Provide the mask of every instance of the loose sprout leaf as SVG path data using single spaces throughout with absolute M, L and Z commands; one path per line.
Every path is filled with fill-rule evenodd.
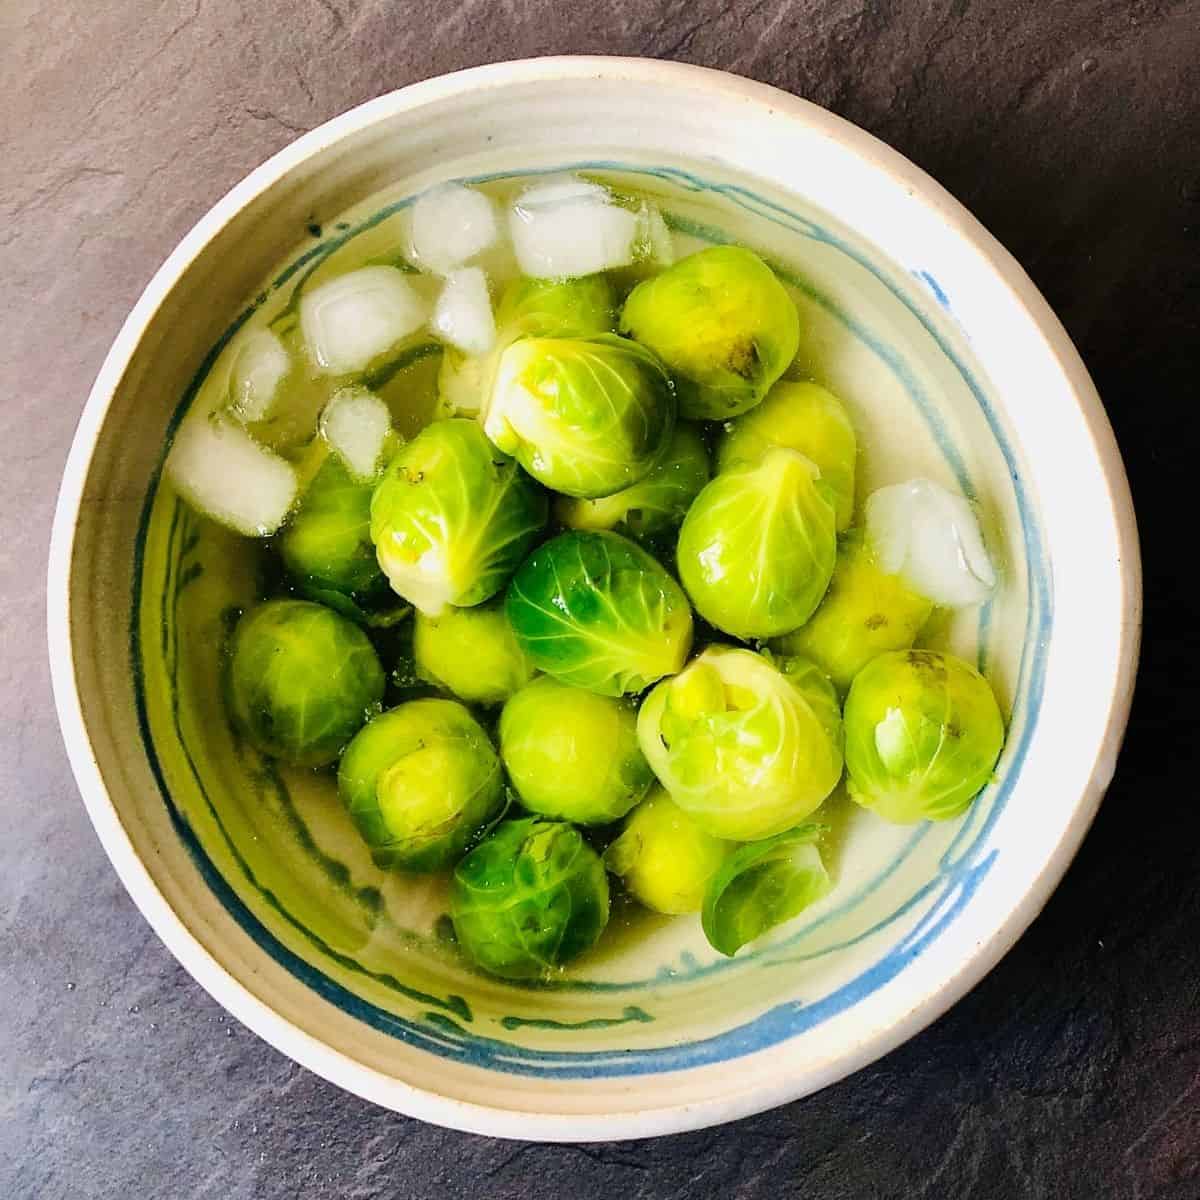
M 584 276 L 628 265 L 633 261 L 637 222 L 636 214 L 614 204 L 606 190 L 598 185 L 568 176 L 539 182 L 519 196 L 509 213 L 509 229 L 521 272 L 536 278 L 564 278 Z
M 449 274 L 435 304 L 430 324 L 434 333 L 465 354 L 483 355 L 492 348 L 496 337 L 496 328 L 484 273 L 479 268 L 469 267 L 455 270 Z
M 634 343 L 610 334 L 585 339 L 525 338 L 509 346 L 500 357 L 483 424 L 488 437 L 503 452 L 513 455 L 532 476 L 551 489 L 575 497 L 597 497 L 611 494 L 644 478 L 665 450 L 674 425 L 675 404 L 667 374 L 654 356 Z
M 982 603 L 992 594 L 997 578 L 985 546 L 975 513 L 967 499 L 927 479 L 917 479 L 879 489 L 868 498 L 865 509 L 867 537 L 883 571 L 901 575 L 913 589 L 936 604 L 950 607 Z
M 285 521 L 295 501 L 298 488 L 296 472 L 285 460 L 260 446 L 244 430 L 223 420 L 196 414 L 186 420 L 176 436 L 165 469 L 177 492 L 194 508 L 234 531 L 249 536 L 266 536 L 275 532 Z
M 281 339 L 269 329 L 263 328 L 250 331 L 244 338 L 233 360 L 230 383 L 230 405 L 233 413 L 239 420 L 249 423 L 261 421 L 271 416 L 280 386 L 292 370 L 292 361 Z
M 717 469 L 722 472 L 738 462 L 757 463 L 771 447 L 781 446 L 798 451 L 817 466 L 822 482 L 830 489 L 834 501 L 839 533 L 849 527 L 854 511 L 857 440 L 854 428 L 843 405 L 832 393 L 814 383 L 782 381 L 774 385 L 763 401 L 749 412 L 728 423 L 717 445 Z
M 370 641 L 355 624 L 320 604 L 291 599 L 269 601 L 247 612 L 238 623 L 233 639 L 229 681 L 232 717 L 239 728 L 264 753 L 299 766 L 323 766 L 333 761 L 383 699 L 385 675 Z
M 814 615 L 803 627 L 770 641 L 771 650 L 786 655 L 803 655 L 819 664 L 843 694 L 861 669 L 880 653 L 910 648 L 932 614 L 933 603 L 914 592 L 900 576 L 883 571 L 860 532 L 853 531 L 839 543 L 837 562 L 828 590 Z
M 435 420 L 457 417 L 475 417 L 481 412 L 487 392 L 487 383 L 491 362 L 490 357 L 477 357 L 466 355 L 449 347 L 443 355 L 439 368 L 437 383 L 438 394 Z
M 628 815 L 621 833 L 605 852 L 604 861 L 609 871 L 621 877 L 627 891 L 645 907 L 664 914 L 699 912 L 709 883 L 734 848 L 732 843 L 714 837 L 701 829 L 690 816 L 675 804 L 664 790 L 657 788 Z
M 814 841 L 821 831 L 821 826 L 808 826 L 740 847 L 730 855 L 712 879 L 705 896 L 702 913 L 702 927 L 711 945 L 723 955 L 732 956 L 743 946 L 793 918 L 827 893 L 832 883 Z
M 799 320 L 795 304 L 769 267 L 751 251 L 735 246 L 717 246 L 693 254 L 632 290 L 621 313 L 620 331 L 653 349 L 677 378 L 682 416 L 691 419 L 727 420 L 757 405 L 794 359 L 799 345 Z
M 950 819 L 962 813 L 989 780 L 1005 740 L 1003 719 L 990 684 L 971 665 L 952 655 L 919 649 L 882 654 L 871 661 L 854 679 L 845 703 L 846 760 L 851 798 L 895 823 Z
M 518 639 L 535 666 L 562 681 L 606 696 L 636 693 L 663 676 L 681 670 L 691 645 L 692 614 L 680 587 L 655 560 L 629 540 L 610 532 L 565 533 L 540 546 L 520 567 L 507 593 L 506 612 Z
M 413 204 L 410 219 L 410 248 L 413 259 L 421 266 L 437 274 L 447 275 L 491 247 L 498 237 L 499 229 L 494 204 L 485 194 L 458 183 L 447 183 L 429 190 L 418 197 Z
M 548 506 L 544 493 L 507 458 L 490 445 L 478 423 L 464 418 L 434 422 L 398 451 L 375 490 L 371 506 L 371 533 L 379 561 L 395 591 L 428 616 L 439 616 L 449 604 L 467 607 L 483 602 L 503 588 L 545 524 Z
M 509 698 L 501 714 L 499 733 L 501 755 L 510 779 L 526 810 L 584 825 L 607 824 L 624 816 L 646 793 L 654 777 L 638 745 L 635 707 L 624 699 L 598 695 L 541 676 Z
M 672 234 L 658 206 L 644 201 L 637 210 L 637 232 L 635 246 L 635 260 L 661 269 L 672 266 L 675 261 L 675 250 Z
M 353 387 L 340 390 L 332 398 L 322 413 L 320 428 L 322 435 L 356 481 L 365 482 L 375 479 L 382 464 L 385 443 L 391 430 L 390 412 L 384 402 L 364 387 Z
M 640 481 L 607 497 L 596 499 L 559 498 L 554 509 L 558 518 L 566 527 L 584 530 L 613 530 L 623 533 L 649 548 L 657 549 L 679 527 L 692 503 L 709 478 L 708 452 L 696 426 L 681 424 L 676 427 L 662 457 Z
M 401 270 L 390 266 L 368 266 L 333 279 L 303 293 L 300 302 L 300 326 L 312 359 L 327 373 L 337 375 L 357 373 L 365 370 L 372 362 L 393 349 L 406 337 L 418 330 L 426 322 L 428 307 Z
M 643 702 L 638 721 L 639 740 L 650 766 L 673 800 L 704 830 L 716 837 L 740 841 L 768 837 L 790 828 L 811 815 L 835 787 L 842 773 L 842 731 L 837 697 L 830 683 L 814 665 L 798 658 L 774 662 L 749 650 L 710 645 L 677 676 L 658 685 Z
M 451 886 L 451 915 L 460 948 L 479 968 L 507 979 L 546 979 L 595 943 L 608 922 L 610 908 L 607 878 L 601 860 L 572 825 L 535 818 L 504 821 L 456 866 Z
M 343 755 L 338 774 L 339 793 L 360 833 L 372 848 L 377 865 L 421 872 L 441 870 L 453 864 L 504 806 L 504 788 L 501 764 L 484 730 L 462 704 L 441 698 L 410 701 L 376 717 L 356 736 Z
M 712 624 L 739 639 L 770 638 L 801 626 L 814 613 L 828 586 L 836 560 L 835 514 L 830 494 L 821 484 L 815 465 L 794 450 L 772 446 L 758 463 L 735 463 L 705 486 L 687 513 L 678 539 L 677 558 L 681 582 L 699 613 Z

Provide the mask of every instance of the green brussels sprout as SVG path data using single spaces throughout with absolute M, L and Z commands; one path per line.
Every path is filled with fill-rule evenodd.
M 496 315 L 497 328 L 501 339 L 507 342 L 522 337 L 547 338 L 582 338 L 614 332 L 616 324 L 611 284 L 603 274 L 565 279 L 540 279 L 522 276 L 512 281 L 501 296 Z
M 851 798 L 897 824 L 951 819 L 964 811 L 990 778 L 1004 742 L 1004 722 L 989 682 L 965 661 L 951 655 L 922 650 L 888 652 L 873 659 L 854 678 L 845 705 L 846 760 Z
M 741 639 L 774 637 L 802 626 L 817 608 L 831 579 L 837 552 L 834 509 L 828 493 L 808 459 L 793 450 L 775 446 L 757 463 L 737 463 L 715 477 L 699 494 L 684 520 L 677 547 L 677 562 L 681 582 L 700 615 L 716 628 Z
M 773 661 L 749 650 L 710 645 L 677 676 L 658 685 L 643 702 L 638 721 L 639 741 L 650 766 L 673 800 L 706 832 L 732 841 L 748 841 L 768 837 L 795 826 L 815 810 L 839 782 L 842 769 L 842 730 L 837 698 L 831 684 L 814 665 L 796 657 Z
M 726 420 L 756 406 L 795 358 L 799 344 L 799 319 L 795 304 L 769 267 L 755 253 L 737 246 L 717 246 L 697 252 L 634 288 L 626 301 L 620 319 L 620 331 L 654 350 L 676 377 L 681 415 L 690 419 Z
M 606 824 L 623 817 L 645 794 L 655 779 L 638 745 L 636 709 L 629 701 L 573 688 L 543 676 L 514 694 L 503 707 L 499 727 L 500 754 L 510 781 L 525 808 L 535 813 L 584 825 Z
M 548 499 L 511 460 L 497 453 L 474 420 L 455 418 L 431 424 L 396 454 L 371 498 L 371 532 L 379 562 L 395 591 L 428 616 L 438 616 L 450 605 L 470 607 L 496 595 L 531 548 L 547 518 Z
M 785 832 L 770 839 L 742 846 L 729 856 L 713 877 L 703 901 L 702 926 L 709 943 L 722 954 L 732 957 L 741 946 L 762 936 L 771 929 L 791 919 L 827 893 L 832 885 L 817 847 L 812 843 L 822 830 L 821 826 L 809 826 Z
M 680 670 L 690 648 L 693 629 L 691 611 L 683 591 L 657 561 L 629 540 L 609 532 L 566 532 L 543 544 L 525 561 L 515 575 L 506 598 L 506 613 L 518 640 L 535 667 L 565 683 L 610 697 L 641 691 L 660 678 Z
M 707 887 L 733 848 L 732 844 L 708 834 L 660 788 L 656 789 L 626 817 L 622 832 L 605 852 L 604 861 L 608 870 L 622 878 L 626 888 L 640 903 L 654 911 L 666 914 L 680 914 L 700 911 Z
M 381 571 L 370 535 L 370 509 L 373 483 L 356 483 L 336 455 L 327 457 L 304 493 L 301 503 L 277 541 L 285 568 L 298 589 L 315 599 L 326 599 L 331 592 L 369 610 L 392 595 L 386 576 Z
M 234 722 L 254 745 L 264 753 L 296 765 L 317 767 L 331 763 L 374 711 L 378 711 L 385 687 L 385 675 L 375 651 L 365 634 L 348 619 L 319 604 L 298 600 L 273 600 L 251 609 L 240 618 L 233 635 L 229 682 L 229 701 Z
M 609 918 L 609 890 L 604 868 L 599 857 L 572 825 L 535 817 L 505 821 L 455 867 L 451 888 L 450 913 L 459 946 L 482 969 L 506 979 L 543 979 L 592 946 L 603 931 Z
M 843 694 L 856 675 L 872 659 L 885 651 L 909 649 L 933 612 L 932 603 L 912 591 L 900 576 L 884 573 L 862 535 L 855 530 L 842 540 L 830 585 L 817 611 L 805 625 L 770 642 L 771 649 L 780 654 L 806 656 L 823 669 Z
M 516 341 L 500 354 L 484 418 L 484 431 L 500 451 L 515 456 L 528 473 L 553 490 L 576 497 L 606 496 L 634 484 L 649 472 L 666 448 L 675 420 L 675 398 L 665 369 L 651 352 L 629 340 L 608 334 L 576 339 L 528 338 Z
M 560 498 L 556 503 L 556 516 L 566 527 L 585 530 L 616 530 L 645 545 L 654 546 L 675 533 L 695 498 L 709 479 L 708 452 L 696 426 L 680 424 L 676 428 L 663 456 L 644 478 L 631 486 L 609 496 L 597 499 Z
M 421 872 L 437 871 L 453 864 L 501 809 L 505 798 L 501 764 L 484 730 L 461 703 L 440 699 L 411 700 L 374 718 L 357 735 L 343 754 L 338 773 L 338 792 L 379 867 Z
M 532 680 L 536 672 L 516 640 L 503 609 L 503 601 L 498 599 L 473 608 L 447 609 L 439 618 L 416 614 L 413 637 L 413 657 L 418 676 L 450 691 L 465 702 L 489 705 L 501 703 Z
M 782 446 L 798 451 L 815 464 L 834 499 L 838 532 L 844 531 L 851 523 L 854 509 L 857 438 L 846 409 L 832 393 L 813 383 L 780 381 L 770 391 L 762 403 L 749 412 L 727 424 L 716 449 L 718 471 L 722 471 L 738 462 L 757 462 L 772 446 Z

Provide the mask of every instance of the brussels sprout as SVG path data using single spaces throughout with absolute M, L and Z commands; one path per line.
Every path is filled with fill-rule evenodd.
M 638 720 L 639 741 L 652 770 L 676 803 L 711 835 L 740 842 L 764 838 L 791 828 L 811 814 L 836 786 L 842 771 L 842 731 L 837 699 L 831 684 L 814 665 L 796 657 L 773 661 L 749 650 L 710 646 L 676 677 L 659 685 L 644 701 Z
M 439 618 L 416 614 L 413 641 L 413 656 L 419 676 L 452 692 L 464 701 L 488 705 L 501 703 L 532 679 L 535 672 L 516 640 L 503 609 L 503 601 L 498 599 L 473 608 L 448 609 Z
M 724 955 L 732 957 L 740 947 L 794 917 L 830 890 L 831 882 L 814 841 L 822 827 L 808 826 L 742 847 L 729 856 L 710 883 L 703 902 L 702 927 L 711 945 Z
M 771 649 L 783 655 L 803 655 L 818 663 L 843 694 L 859 671 L 879 653 L 910 648 L 933 611 L 931 603 L 911 590 L 900 576 L 884 573 L 861 534 L 853 531 L 840 543 L 835 569 L 826 595 L 812 618 L 799 629 L 772 640 Z
M 753 252 L 736 246 L 720 246 L 699 251 L 634 288 L 625 303 L 620 320 L 620 331 L 653 349 L 677 378 L 681 415 L 693 419 L 726 419 L 747 411 L 759 403 L 795 357 L 799 344 L 799 318 L 794 302 L 768 266 Z
M 717 475 L 698 495 L 683 523 L 676 552 L 681 582 L 700 615 L 717 628 L 741 639 L 774 637 L 797 628 L 813 614 L 827 589 L 836 559 L 835 514 L 829 495 L 808 459 L 792 450 L 775 446 L 756 464 L 740 463 Z
M 486 734 L 463 705 L 446 699 L 411 700 L 374 718 L 359 732 L 343 754 L 338 774 L 338 793 L 380 867 L 420 872 L 438 871 L 454 863 L 501 809 L 505 792 L 501 764 Z
M 783 446 L 800 452 L 814 463 L 833 496 L 839 533 L 849 527 L 853 518 L 857 445 L 855 430 L 843 405 L 833 394 L 816 384 L 781 381 L 774 386 L 760 405 L 728 424 L 717 446 L 717 468 L 722 471 L 738 462 L 757 462 L 772 446 Z
M 554 490 L 576 497 L 603 497 L 635 483 L 650 471 L 667 446 L 675 420 L 675 398 L 666 372 L 654 354 L 634 342 L 607 334 L 584 339 L 527 338 L 514 343 L 501 353 L 484 416 L 484 432 L 502 452 L 514 455 L 532 476 Z
M 681 588 L 650 555 L 622 536 L 606 532 L 567 532 L 540 546 L 519 569 L 507 593 L 506 612 L 519 642 L 535 667 L 573 686 L 610 696 L 639 692 L 663 676 L 681 670 L 692 640 L 692 614 Z
M 318 599 L 331 592 L 347 598 L 367 609 L 392 595 L 387 579 L 379 566 L 370 536 L 370 508 L 373 484 L 355 482 L 338 458 L 331 456 L 325 460 L 305 492 L 298 510 L 279 537 L 278 545 L 286 571 L 301 591 Z
M 708 452 L 695 426 L 680 424 L 676 428 L 662 458 L 641 481 L 610 496 L 592 500 L 561 497 L 556 505 L 556 516 L 569 528 L 589 530 L 617 530 L 645 545 L 655 545 L 667 538 L 679 527 L 694 499 L 709 479 Z
M 679 914 L 700 911 L 707 886 L 733 848 L 731 844 L 705 832 L 658 787 L 628 815 L 622 832 L 606 851 L 604 860 L 608 870 L 621 877 L 627 890 L 646 907 L 663 914 Z
M 535 818 L 505 821 L 455 868 L 451 889 L 450 913 L 459 945 L 478 966 L 495 975 L 510 979 L 542 979 L 592 946 L 605 928 L 609 915 L 609 889 L 602 861 L 572 825 Z
M 873 659 L 853 680 L 845 705 L 846 757 L 851 798 L 890 821 L 903 824 L 952 818 L 962 813 L 989 780 L 1004 743 L 1004 723 L 990 684 L 973 667 L 952 655 L 922 650 L 888 652 Z
M 547 518 L 547 498 L 515 465 L 492 447 L 475 421 L 457 418 L 431 424 L 396 454 L 371 498 L 371 532 L 379 562 L 395 591 L 428 616 L 439 616 L 448 605 L 469 607 L 484 601 L 501 589 L 532 545 Z
M 260 605 L 243 615 L 234 631 L 229 681 L 230 706 L 235 723 L 260 751 L 299 766 L 321 766 L 332 762 L 381 702 L 386 678 L 375 651 L 364 633 L 346 618 L 318 604 L 297 600 L 275 600 Z
M 540 279 L 519 276 L 505 289 L 497 309 L 496 320 L 502 339 L 512 341 L 522 337 L 583 338 L 615 331 L 615 314 L 611 287 L 605 275 L 591 275 L 569 279 Z
M 623 817 L 645 794 L 655 779 L 638 745 L 636 710 L 628 700 L 593 694 L 543 676 L 516 693 L 505 704 L 499 724 L 500 753 L 510 780 L 525 808 L 536 813 L 585 825 L 605 824 Z

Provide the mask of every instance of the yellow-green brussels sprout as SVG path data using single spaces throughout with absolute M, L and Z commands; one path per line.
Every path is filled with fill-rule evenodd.
M 438 618 L 416 613 L 413 636 L 413 659 L 419 677 L 450 691 L 465 702 L 489 705 L 501 703 L 532 680 L 536 672 L 516 640 L 503 609 L 503 600 L 497 600 L 472 608 L 449 608 Z
M 733 844 L 708 834 L 661 789 L 657 788 L 628 815 L 622 832 L 606 851 L 604 861 L 609 871 L 621 877 L 627 890 L 646 907 L 663 914 L 680 914 L 700 911 L 708 885 L 733 849 Z
M 659 684 L 643 703 L 638 720 L 639 741 L 654 773 L 675 801 L 702 829 L 715 836 L 741 842 L 765 838 L 795 826 L 811 814 L 836 786 L 842 771 L 842 730 L 837 698 L 831 684 L 814 665 L 796 657 L 775 662 L 749 650 L 710 646 L 676 677 Z
M 728 424 L 716 450 L 718 470 L 724 470 L 736 462 L 757 462 L 772 446 L 782 446 L 798 451 L 814 463 L 833 496 L 839 533 L 850 526 L 854 511 L 857 444 L 855 430 L 843 405 L 832 393 L 814 383 L 781 381 L 774 386 L 760 405 Z
M 228 694 L 235 723 L 260 751 L 298 766 L 322 766 L 333 761 L 381 702 L 385 685 L 384 673 L 375 651 L 365 634 L 350 620 L 321 605 L 302 600 L 274 600 L 255 607 L 242 616 L 233 635 Z
M 836 566 L 827 593 L 812 618 L 800 628 L 771 641 L 771 649 L 781 654 L 806 656 L 822 668 L 843 694 L 859 671 L 879 653 L 910 648 L 932 613 L 933 604 L 910 589 L 900 576 L 883 572 L 862 535 L 856 531 L 846 536 L 839 546 Z
M 504 822 L 456 866 L 451 886 L 450 913 L 459 946 L 481 969 L 506 979 L 546 978 L 596 943 L 609 918 L 609 890 L 604 868 L 599 857 L 572 825 L 535 817 Z
M 584 339 L 528 338 L 514 342 L 500 355 L 484 418 L 484 431 L 501 452 L 515 456 L 528 473 L 551 489 L 574 497 L 607 496 L 644 478 L 664 452 L 674 426 L 676 403 L 666 370 L 650 351 L 630 340 L 606 334 Z
M 703 249 L 634 288 L 621 313 L 620 330 L 654 350 L 676 377 L 682 417 L 723 420 L 755 407 L 792 362 L 799 347 L 799 317 L 794 303 L 771 269 L 753 252 L 733 245 Z
M 508 776 L 524 807 L 532 812 L 584 825 L 605 824 L 621 818 L 646 794 L 654 778 L 638 744 L 636 710 L 628 700 L 590 693 L 543 676 L 517 692 L 505 704 L 499 724 L 500 753 Z
M 498 305 L 496 323 L 501 339 L 508 341 L 523 337 L 582 338 L 615 331 L 615 315 L 611 284 L 604 275 L 592 275 L 568 279 L 541 279 L 520 276 L 507 286 Z
M 718 629 L 741 639 L 774 637 L 798 628 L 813 614 L 826 591 L 835 564 L 837 547 L 834 509 L 827 489 L 819 480 L 810 461 L 796 451 L 775 446 L 758 463 L 737 463 L 715 477 L 699 494 L 684 520 L 676 550 L 680 580 L 699 614 Z
M 709 479 L 708 452 L 696 426 L 680 424 L 676 428 L 663 456 L 641 481 L 609 496 L 597 499 L 560 498 L 556 503 L 556 516 L 568 528 L 586 530 L 615 530 L 651 547 L 658 546 L 678 529 L 694 499 Z
M 507 593 L 506 612 L 518 640 L 535 667 L 575 687 L 610 696 L 640 692 L 655 681 L 682 668 L 690 648 L 693 629 L 691 610 L 681 588 L 654 558 L 626 538 L 610 532 L 571 532 L 555 537 L 537 549 L 518 570 Z
M 921 649 L 884 653 L 867 664 L 853 680 L 845 705 L 846 760 L 851 798 L 888 820 L 903 824 L 952 818 L 964 811 L 990 778 L 1004 742 L 1004 722 L 988 681 L 966 662 L 951 655 Z
M 487 600 L 503 587 L 533 544 L 547 519 L 548 503 L 544 494 L 513 462 L 496 451 L 474 420 L 455 418 L 431 424 L 396 454 L 371 498 L 371 533 L 379 562 L 395 590 L 421 612 L 437 617 L 450 605 L 469 607 Z
M 741 946 L 762 936 L 771 929 L 791 919 L 829 891 L 831 882 L 814 841 L 822 827 L 809 826 L 785 832 L 769 839 L 741 847 L 725 860 L 708 887 L 703 903 L 702 926 L 711 945 L 724 955 L 733 956 Z
M 331 592 L 367 610 L 393 596 L 387 580 L 379 565 L 370 535 L 370 505 L 374 484 L 354 481 L 336 455 L 327 457 L 305 492 L 300 506 L 278 539 L 278 545 L 285 568 L 299 590 L 317 600 L 329 600 Z M 335 599 L 330 606 L 339 607 Z
M 433 872 L 453 864 L 502 808 L 504 792 L 501 764 L 486 734 L 463 704 L 443 699 L 411 700 L 374 718 L 359 732 L 343 754 L 338 773 L 338 793 L 379 866 L 418 872 Z

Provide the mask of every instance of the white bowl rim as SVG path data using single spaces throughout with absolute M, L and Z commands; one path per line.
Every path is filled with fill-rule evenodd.
M 485 65 L 422 81 L 361 104 L 296 139 L 236 184 L 190 230 L 154 275 L 124 323 L 91 389 L 69 453 L 54 518 L 48 566 L 47 615 L 51 674 L 57 712 L 73 773 L 98 838 L 134 902 L 172 954 L 214 999 L 273 1047 L 329 1081 L 384 1107 L 454 1129 L 516 1139 L 578 1142 L 647 1137 L 695 1129 L 753 1114 L 809 1094 L 873 1062 L 930 1024 L 983 978 L 1040 912 L 1076 852 L 1097 811 L 1128 719 L 1141 632 L 1141 565 L 1131 497 L 1116 442 L 1095 387 L 1065 330 L 1024 270 L 966 209 L 928 175 L 866 131 L 806 100 L 724 71 L 650 59 L 596 56 L 554 56 Z M 823 1076 L 776 1080 L 699 1103 L 686 1102 L 633 1113 L 577 1115 L 534 1113 L 466 1103 L 403 1082 L 344 1055 L 285 1019 L 249 991 L 209 953 L 170 907 L 135 850 L 103 781 L 83 718 L 70 635 L 69 581 L 76 527 L 91 459 L 109 404 L 149 322 L 191 262 L 240 210 L 303 161 L 341 139 L 401 111 L 491 85 L 582 79 L 635 80 L 718 90 L 816 129 L 903 187 L 987 262 L 1048 342 L 1084 416 L 1115 514 L 1124 601 L 1119 657 L 1103 736 L 1089 783 L 1063 836 L 1032 885 L 998 931 L 961 964 L 944 986 L 894 1024 L 865 1039 Z

